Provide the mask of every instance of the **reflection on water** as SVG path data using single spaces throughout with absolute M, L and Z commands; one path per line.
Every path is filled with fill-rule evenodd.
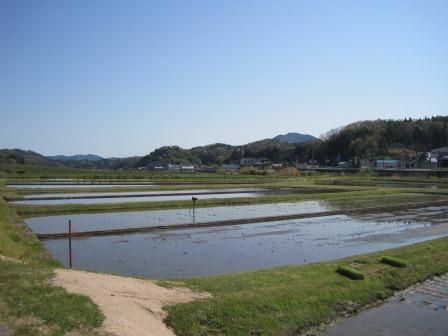
M 25 220 L 26 224 L 36 233 L 51 233 L 64 232 L 69 219 L 72 220 L 74 231 L 85 231 L 122 228 L 176 224 L 187 224 L 193 221 L 191 209 L 173 209 L 169 210 L 137 211 L 109 213 L 91 214 L 65 215 L 44 217 L 30 218 Z M 196 208 L 196 222 L 203 222 L 236 219 L 292 214 L 307 213 L 325 211 L 330 208 L 329 202 L 323 201 L 309 201 L 307 202 L 262 204 L 235 206 L 227 206 L 200 208 Z
M 126 275 L 137 275 L 155 278 L 175 278 L 230 273 L 286 265 L 307 263 L 333 259 L 391 248 L 446 235 L 448 231 L 447 207 L 436 207 L 374 215 L 336 216 L 211 228 L 201 228 L 156 232 L 150 233 L 74 239 L 73 246 L 75 267 Z M 67 239 L 44 241 L 45 244 L 55 257 L 66 264 L 67 259 Z M 307 204 L 312 209 L 316 209 L 326 204 L 316 202 Z
M 97 183 L 77 183 L 75 182 L 71 183 L 63 182 L 59 183 L 55 182 L 42 183 L 35 183 L 13 184 L 7 184 L 6 186 L 9 188 L 17 188 L 24 189 L 22 188 L 33 189 L 54 189 L 77 188 L 99 188 L 122 187 L 129 187 L 148 186 L 152 186 L 156 184 L 150 182 L 128 183 L 113 182 Z
M 52 198 L 50 199 L 59 198 L 90 198 L 113 197 L 123 197 L 161 195 L 192 194 L 214 193 L 225 192 L 230 193 L 245 192 L 266 191 L 265 189 L 255 188 L 228 188 L 224 189 L 192 189 L 170 190 L 139 191 L 132 191 L 110 192 L 92 192 L 70 193 L 60 193 L 44 194 L 28 195 L 23 197 L 28 200 L 47 198 Z
M 196 208 L 196 223 L 249 218 L 286 215 L 332 211 L 362 207 L 371 207 L 389 205 L 397 203 L 438 200 L 439 196 L 408 194 L 400 196 L 392 195 L 376 199 L 340 200 L 329 200 L 260 204 L 233 206 L 224 206 L 200 208 Z M 68 220 L 72 220 L 74 231 L 85 231 L 113 229 L 148 226 L 156 226 L 174 224 L 187 224 L 193 222 L 191 209 L 172 209 L 168 210 L 137 211 L 87 214 L 65 215 L 29 218 L 24 221 L 35 233 L 55 233 L 66 232 Z
M 446 274 L 413 286 L 402 292 L 396 294 L 388 300 L 386 304 L 365 310 L 358 314 L 340 322 L 329 326 L 320 336 L 356 336 L 360 335 L 367 336 L 389 335 L 400 336 L 446 336 L 448 328 L 447 310 L 448 304 L 448 275 Z
M 70 194 L 36 195 L 25 196 L 25 200 L 11 202 L 16 204 L 31 205 L 47 205 L 70 204 L 94 204 L 135 202 L 191 200 L 191 196 L 197 196 L 201 199 L 232 198 L 257 197 L 263 196 L 282 195 L 308 193 L 319 192 L 318 190 L 305 188 L 281 188 L 271 189 L 249 188 L 240 188 L 238 189 L 216 189 L 161 191 L 132 192 L 92 193 Z M 328 190 L 333 192 L 336 190 Z

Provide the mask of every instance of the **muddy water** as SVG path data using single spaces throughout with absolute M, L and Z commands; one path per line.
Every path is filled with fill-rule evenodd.
M 321 336 L 356 336 L 360 335 L 371 336 L 385 335 L 402 336 L 444 336 L 448 335 L 448 275 L 444 275 L 427 281 L 410 288 L 394 296 L 385 304 L 365 311 L 338 324 L 330 326 Z
M 333 259 L 391 248 L 443 236 L 448 234 L 448 219 L 445 215 L 448 211 L 448 207 L 434 209 L 428 208 L 408 213 L 400 212 L 387 214 L 351 217 L 345 216 L 337 216 L 243 225 L 215 228 L 201 228 L 126 235 L 75 239 L 73 243 L 74 263 L 75 267 L 126 275 L 139 275 L 154 278 L 176 278 L 230 273 L 286 265 L 307 263 Z M 55 257 L 66 264 L 67 259 L 67 239 L 44 241 L 47 247 Z

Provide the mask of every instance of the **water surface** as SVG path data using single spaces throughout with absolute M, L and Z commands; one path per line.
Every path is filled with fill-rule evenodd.
M 11 202 L 16 204 L 31 205 L 50 205 L 73 204 L 95 204 L 139 202 L 176 201 L 181 200 L 191 200 L 192 196 L 202 199 L 242 198 L 281 195 L 309 193 L 318 192 L 317 190 L 302 188 L 281 188 L 271 189 L 249 188 L 242 188 L 238 189 L 216 189 L 161 191 L 127 192 L 101 193 L 64 194 L 48 195 L 32 195 L 25 197 L 25 200 Z
M 130 187 L 153 186 L 157 184 L 153 183 L 120 183 L 115 183 L 43 183 L 35 184 L 31 183 L 27 184 L 26 183 L 22 184 L 7 184 L 6 187 L 9 188 L 17 188 L 21 189 L 25 188 L 30 189 L 55 189 L 78 188 L 99 188 L 122 187 Z
M 340 200 L 328 200 L 274 203 L 228 206 L 220 206 L 197 208 L 195 212 L 195 223 L 262 217 L 311 213 L 368 207 L 391 205 L 398 203 L 431 201 L 443 199 L 438 195 L 407 194 L 405 195 L 390 195 L 379 198 Z M 188 224 L 193 223 L 193 213 L 191 208 L 183 209 L 116 212 L 78 214 L 37 217 L 25 219 L 26 224 L 36 233 L 55 233 L 66 232 L 68 220 L 72 220 L 74 231 L 85 231 L 115 229 L 135 227 L 168 225 L 173 224 Z
M 54 216 L 29 218 L 24 221 L 35 233 L 53 233 L 66 232 L 68 220 L 71 220 L 73 224 L 73 232 L 114 229 L 147 226 L 156 226 L 174 224 L 186 224 L 193 223 L 193 214 L 192 209 L 172 209 L 170 210 L 159 210 L 120 212 L 89 214 L 63 215 Z M 306 202 L 261 204 L 234 206 L 221 206 L 215 207 L 197 208 L 195 212 L 195 219 L 197 223 L 204 222 L 237 219 L 294 214 L 309 213 L 324 211 L 334 209 L 338 205 L 325 201 L 308 201 Z
M 448 207 L 437 208 L 433 207 L 409 211 L 401 211 L 376 215 L 336 216 L 211 228 L 201 228 L 174 230 L 147 233 L 74 239 L 73 243 L 74 263 L 75 267 L 97 271 L 128 275 L 146 276 L 152 278 L 176 278 L 222 274 L 266 268 L 285 265 L 295 265 L 334 259 L 396 247 L 448 235 Z M 67 239 L 43 241 L 55 258 L 67 264 Z

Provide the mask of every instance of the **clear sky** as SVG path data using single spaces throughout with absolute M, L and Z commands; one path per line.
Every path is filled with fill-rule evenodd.
M 318 136 L 333 128 L 364 119 L 418 117 L 448 114 L 448 0 L 377 0 L 373 1 L 315 0 L 251 0 L 181 0 L 177 1 L 123 0 L 0 0 L 0 148 L 30 149 L 47 155 L 89 153 L 110 156 L 143 155 L 162 145 L 179 145 L 186 148 L 217 142 L 241 144 L 293 131 Z

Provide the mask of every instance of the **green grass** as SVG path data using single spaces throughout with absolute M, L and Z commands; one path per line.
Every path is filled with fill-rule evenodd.
M 353 280 L 362 280 L 365 278 L 364 274 L 360 271 L 348 265 L 340 265 L 336 270 L 336 272 L 340 274 Z
M 381 263 L 390 265 L 396 267 L 404 268 L 407 267 L 407 263 L 404 261 L 400 259 L 388 256 L 383 256 L 380 261 Z
M 96 305 L 87 297 L 67 293 L 64 289 L 51 285 L 50 281 L 53 276 L 53 269 L 61 265 L 50 256 L 44 247 L 22 222 L 21 218 L 0 198 L 0 254 L 20 260 L 22 262 L 0 261 L 0 321 L 14 330 L 17 335 L 39 336 L 44 335 L 64 335 L 67 331 L 80 330 L 82 335 L 96 335 L 94 328 L 101 326 L 103 317 Z M 0 179 L 0 193 L 3 184 Z
M 51 285 L 52 272 L 50 268 L 10 262 L 0 261 L 0 306 L 4 306 L 8 315 L 12 316 L 11 321 L 32 321 L 35 330 L 28 325 L 28 335 L 63 335 L 68 331 L 82 329 L 84 334 L 94 334 L 93 328 L 100 327 L 104 317 L 94 303 L 87 297 L 68 293 L 61 288 Z
M 396 290 L 403 289 L 417 282 L 438 274 L 448 272 L 448 237 L 391 250 L 386 253 L 392 257 L 408 260 L 410 266 L 406 268 L 392 268 L 377 262 L 383 253 L 376 253 L 349 258 L 338 261 L 299 266 L 282 267 L 273 269 L 222 276 L 188 279 L 170 284 L 189 286 L 193 290 L 210 292 L 214 298 L 178 305 L 165 307 L 169 315 L 167 322 L 180 336 L 205 335 L 297 335 L 308 329 L 333 320 L 342 315 L 388 297 Z M 356 267 L 366 275 L 364 281 L 355 281 L 339 275 L 336 270 L 339 265 L 352 263 L 356 260 L 363 260 Z
M 31 265 L 38 265 L 51 267 L 59 265 L 54 259 L 50 258 L 48 253 L 39 241 L 29 230 L 23 223 L 21 218 L 9 207 L 6 204 L 0 196 L 0 254 L 10 257 L 16 258 L 25 262 Z

